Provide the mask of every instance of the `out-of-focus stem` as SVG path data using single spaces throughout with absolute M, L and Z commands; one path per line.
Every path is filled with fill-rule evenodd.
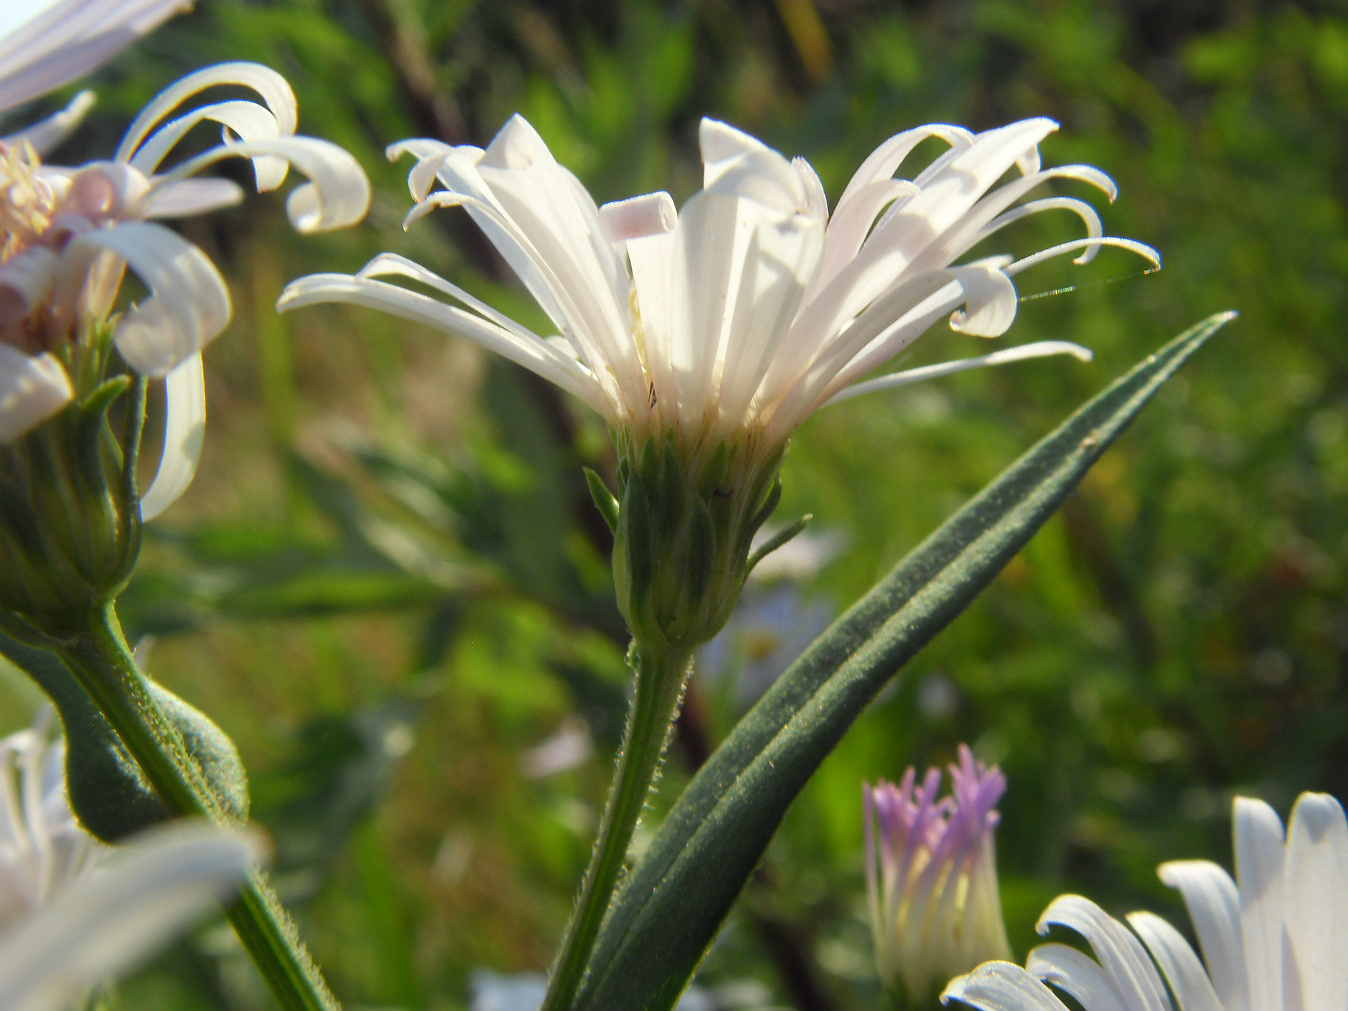
M 113 603 L 92 607 L 78 629 L 60 641 L 59 653 L 127 747 L 167 806 L 178 815 L 203 817 L 222 824 L 229 820 L 180 733 L 149 692 L 121 629 Z M 238 899 L 225 910 L 239 938 L 282 1005 L 290 1011 L 336 1011 L 340 1008 L 296 933 L 295 927 L 261 872 L 252 872 Z

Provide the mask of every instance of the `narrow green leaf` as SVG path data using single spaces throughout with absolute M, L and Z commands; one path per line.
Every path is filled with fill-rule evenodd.
M 614 1008 L 666 1011 L 674 1005 L 795 797 L 852 723 L 893 674 L 965 608 L 1060 505 L 1099 456 L 1161 386 L 1233 313 L 1215 315 L 1178 337 L 1105 390 L 1037 444 L 918 547 L 814 643 L 739 724 L 692 781 L 661 826 L 656 838 L 615 899 L 595 950 L 576 1007 L 593 1011 Z
M 813 518 L 812 514 L 806 514 L 771 537 L 748 557 L 745 567 L 746 574 L 751 573 L 756 566 L 768 555 L 787 544 L 803 531 Z
M 619 517 L 619 503 L 598 473 L 588 467 L 584 467 L 583 471 L 587 485 L 595 505 L 612 533 L 616 535 Z

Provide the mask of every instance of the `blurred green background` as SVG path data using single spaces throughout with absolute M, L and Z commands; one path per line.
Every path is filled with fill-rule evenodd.
M 1242 313 L 1163 394 L 979 602 L 911 664 L 852 730 L 797 803 L 697 980 L 715 1007 L 881 1008 L 864 915 L 860 782 L 950 760 L 962 740 L 1009 775 L 998 846 L 1008 927 L 1019 958 L 1034 942 L 1033 919 L 1055 893 L 1081 890 L 1118 914 L 1145 904 L 1188 926 L 1153 869 L 1163 859 L 1206 855 L 1230 866 L 1230 798 L 1258 794 L 1284 813 L 1302 789 L 1348 797 L 1348 282 L 1348 5 L 1184 1 L 901 4 L 836 0 L 533 3 L 439 0 L 205 0 L 96 75 L 100 109 L 54 161 L 107 156 L 134 110 L 178 75 L 220 59 L 257 59 L 285 73 L 299 96 L 302 130 L 347 145 L 369 170 L 377 191 L 368 224 L 330 237 L 295 237 L 274 194 L 185 226 L 230 278 L 237 318 L 206 355 L 211 416 L 201 476 L 152 533 L 121 612 L 155 676 L 216 719 L 240 744 L 252 776 L 255 815 L 274 834 L 276 874 L 335 990 L 351 1007 L 465 1008 L 471 972 L 545 969 L 586 859 L 624 709 L 623 636 L 607 577 L 607 532 L 587 498 L 579 465 L 612 468 L 602 424 L 542 382 L 454 340 L 362 310 L 316 309 L 280 319 L 271 308 L 285 281 L 312 270 L 352 270 L 383 248 L 414 257 L 532 324 L 544 317 L 456 211 L 401 232 L 407 164 L 387 165 L 383 145 L 414 134 L 482 145 L 518 109 L 602 201 L 665 187 L 681 202 L 698 186 L 697 120 L 719 116 L 815 164 L 833 200 L 872 147 L 904 127 L 941 120 L 980 129 L 1039 114 L 1063 124 L 1044 146 L 1045 163 L 1091 162 L 1115 177 L 1122 197 L 1103 212 L 1108 231 L 1158 246 L 1166 269 L 1146 276 L 1127 254 L 1106 250 L 1091 266 L 1047 265 L 1017 279 L 1024 301 L 1009 340 L 1076 339 L 1097 351 L 1093 364 L 1051 359 L 861 398 L 818 414 L 798 434 L 786 461 L 782 521 L 810 511 L 838 549 L 821 570 L 750 589 L 741 621 L 703 662 L 650 821 L 809 628 L 848 605 L 949 513 L 1079 403 L 1168 337 L 1215 310 Z M 269 1001 L 223 929 L 206 930 L 121 987 L 127 1009 L 265 1007 Z M 1049 214 L 1001 234 L 996 249 L 1024 254 L 1077 234 L 1073 221 Z M 904 362 L 914 365 L 983 351 L 987 345 L 937 326 Z M 10 678 L 5 723 L 25 722 L 33 696 Z

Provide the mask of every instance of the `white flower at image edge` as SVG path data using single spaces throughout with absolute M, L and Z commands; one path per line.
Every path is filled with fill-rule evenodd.
M 725 123 L 704 119 L 700 129 L 704 187 L 679 210 L 663 191 L 599 207 L 576 177 L 557 163 L 532 126 L 515 115 L 485 149 L 412 139 L 389 147 L 390 156 L 415 155 L 408 183 L 415 202 L 407 224 L 440 207 L 464 207 L 556 325 L 559 336 L 542 338 L 429 270 L 399 255 L 381 254 L 356 275 L 322 274 L 301 278 L 287 288 L 277 305 L 284 310 L 321 302 L 353 302 L 431 325 L 508 357 L 579 397 L 615 426 L 637 436 L 672 432 L 685 447 L 748 440 L 772 453 L 813 410 L 849 396 L 966 368 L 1067 351 L 1087 359 L 1089 351 L 1066 342 L 1047 342 L 861 382 L 945 315 L 959 332 L 991 337 L 1005 333 L 1017 311 L 1013 276 L 1036 263 L 1072 251 L 1085 263 L 1105 244 L 1125 247 L 1158 264 L 1157 252 L 1139 242 L 1103 236 L 1099 216 L 1086 202 L 1068 197 L 1021 199 L 1053 178 L 1082 181 L 1114 198 L 1114 184 L 1096 168 L 1077 164 L 1041 170 L 1038 145 L 1057 125 L 1038 118 L 977 134 L 946 124 L 919 127 L 889 138 L 861 165 L 830 215 L 823 186 L 806 161 L 792 161 Z M 956 259 L 1013 221 L 1047 210 L 1067 210 L 1081 218 L 1087 235 L 1018 260 L 1001 255 L 952 267 Z M 911 180 L 893 177 L 915 148 L 934 137 L 949 148 Z M 382 278 L 409 280 L 450 299 L 449 303 Z M 1017 166 L 1021 175 L 994 189 L 996 182 Z
M 0 1008 L 4 1011 L 60 1011 L 81 1002 L 89 989 L 113 974 L 124 972 L 195 920 L 240 883 L 253 863 L 253 845 L 236 832 L 184 821 L 142 835 L 117 848 L 101 845 L 80 826 L 70 809 L 64 787 L 64 742 L 49 735 L 49 711 L 34 727 L 0 739 Z
M 993 961 L 950 983 L 942 1000 L 958 1000 L 984 1011 L 1064 1011 L 1064 1005 L 1045 982 L 1074 998 L 1087 1011 L 1171 1011 L 1167 983 L 1181 1011 L 1344 1011 L 1348 1006 L 1348 824 L 1341 804 L 1326 794 L 1304 793 L 1295 804 L 1285 840 L 1279 816 L 1265 803 L 1243 798 L 1234 802 L 1235 881 L 1215 863 L 1198 860 L 1164 863 L 1158 871 L 1163 881 L 1182 893 L 1202 952 L 1202 961 L 1175 927 L 1149 912 L 1135 912 L 1126 917 L 1131 930 L 1082 896 L 1062 895 L 1049 906 L 1040 921 L 1041 934 L 1053 924 L 1071 928 L 1087 940 L 1097 959 L 1061 944 L 1046 944 L 1031 952 L 1025 967 Z
M 226 63 L 194 72 L 162 92 L 134 120 L 111 160 L 70 168 L 39 163 L 36 142 L 54 143 L 73 123 L 52 130 L 52 120 L 0 141 L 0 317 L 0 443 L 12 441 L 60 410 L 76 394 L 60 356 L 88 324 L 105 318 L 113 310 L 124 267 L 140 277 L 149 295 L 122 312 L 113 335 L 117 350 L 133 370 L 167 383 L 167 428 L 159 471 L 141 501 L 143 519 L 153 518 L 180 495 L 192 479 L 200 453 L 206 411 L 200 349 L 225 328 L 233 309 L 220 272 L 197 246 L 151 219 L 191 216 L 239 202 L 243 191 L 230 180 L 192 178 L 199 172 L 227 158 L 250 158 L 258 191 L 279 188 L 292 166 L 310 179 L 287 197 L 287 216 L 301 233 L 347 227 L 363 218 L 371 195 L 364 172 L 346 150 L 321 139 L 295 135 L 298 108 L 288 82 L 272 70 L 252 63 Z M 193 128 L 207 122 L 223 127 L 223 143 L 164 169 L 165 158 Z M 259 94 L 261 102 L 228 98 L 173 115 L 202 90 L 239 85 Z M 57 117 L 77 122 L 90 102 L 83 96 Z

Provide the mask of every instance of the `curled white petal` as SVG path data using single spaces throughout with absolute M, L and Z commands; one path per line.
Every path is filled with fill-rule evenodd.
M 608 240 L 613 242 L 633 240 L 671 232 L 677 223 L 677 211 L 671 197 L 664 191 L 604 204 L 599 209 L 600 223 Z
M 230 320 L 231 304 L 225 284 L 209 258 L 197 247 L 170 230 L 152 223 L 133 221 L 85 233 L 68 246 L 62 258 L 89 257 L 99 250 L 107 250 L 122 258 L 151 291 L 151 297 L 128 309 L 119 322 L 114 337 L 119 352 L 134 370 L 148 376 L 160 378 L 219 334 Z
M 87 73 L 174 14 L 189 8 L 192 0 L 61 0 L 0 41 L 0 112 L 37 97 Z
M 149 521 L 160 515 L 184 493 L 193 480 L 202 452 L 206 418 L 206 403 L 204 373 L 201 355 L 197 353 L 190 356 L 165 376 L 165 417 L 162 455 L 156 474 L 140 502 L 142 520 Z
M 178 182 L 213 164 L 234 157 L 271 158 L 283 160 L 309 178 L 309 182 L 294 188 L 287 200 L 287 214 L 293 226 L 302 233 L 320 232 L 349 226 L 360 221 L 368 210 L 371 194 L 369 182 L 363 170 L 351 154 L 341 147 L 321 139 L 302 136 L 281 136 L 277 138 L 230 143 L 216 147 L 183 163 L 157 180 L 156 187 Z
M 1219 1001 L 1226 1011 L 1249 1011 L 1245 947 L 1241 927 L 1240 896 L 1235 883 L 1225 870 L 1208 861 L 1190 860 L 1168 862 L 1158 867 L 1158 875 L 1165 884 L 1181 891 Z
M 0 444 L 8 443 L 59 412 L 73 397 L 74 393 L 69 378 L 60 362 L 50 354 L 30 356 L 0 341 Z
M 997 366 L 1036 358 L 1067 354 L 1083 362 L 1093 359 L 1093 352 L 1081 345 L 1063 341 L 1043 341 L 1000 350 L 986 355 L 949 361 L 894 373 L 847 387 L 827 401 L 824 406 L 841 402 L 864 394 L 929 380 L 973 369 Z
M 941 1003 L 948 1004 L 953 999 L 984 1011 L 1066 1011 L 1065 1005 L 1041 982 L 1021 967 L 1008 962 L 995 961 L 985 963 L 970 973 L 952 979 L 941 995 Z
M 128 129 L 114 157 L 119 161 L 130 161 L 162 120 L 185 101 L 211 87 L 229 85 L 249 88 L 261 96 L 276 123 L 277 133 L 283 135 L 293 134 L 297 123 L 297 107 L 293 92 L 285 78 L 275 71 L 259 64 L 247 62 L 228 62 L 208 67 L 182 78 L 155 97 L 137 116 Z
M 344 302 L 382 310 L 460 337 L 510 359 L 577 396 L 602 413 L 607 409 L 595 378 L 574 358 L 562 353 L 535 335 L 520 336 L 516 329 L 508 329 L 490 320 L 402 287 L 370 278 L 336 274 L 319 274 L 301 278 L 287 286 L 277 303 L 278 311 L 287 311 L 322 302 Z
M 0 942 L 0 1006 L 9 1011 L 58 1011 L 75 1003 L 88 988 L 111 975 L 127 971 L 163 943 L 186 928 L 242 883 L 253 862 L 252 846 L 234 830 L 179 821 L 137 837 L 94 872 L 72 883 L 41 911 Z

